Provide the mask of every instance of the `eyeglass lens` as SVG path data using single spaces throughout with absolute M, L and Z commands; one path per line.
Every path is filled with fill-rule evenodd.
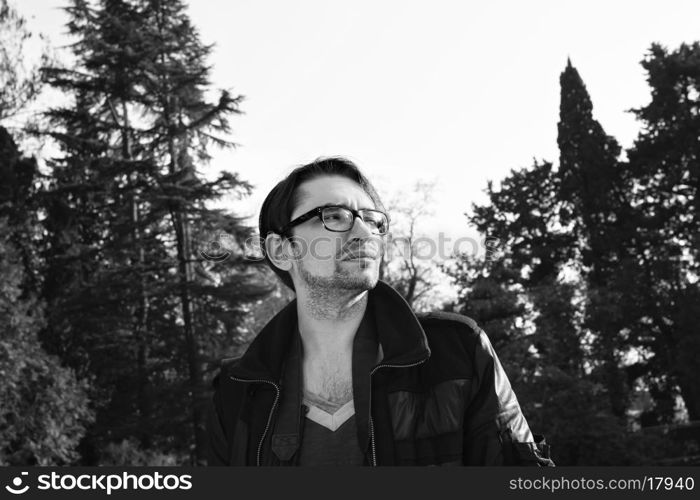
M 323 209 L 322 213 L 323 221 L 327 228 L 334 231 L 347 231 L 351 229 L 354 223 L 354 217 L 351 211 L 341 207 L 328 207 Z M 369 225 L 371 229 L 376 229 L 381 235 L 386 231 L 387 221 L 385 216 L 381 212 L 368 210 L 361 210 L 360 213 L 365 223 Z

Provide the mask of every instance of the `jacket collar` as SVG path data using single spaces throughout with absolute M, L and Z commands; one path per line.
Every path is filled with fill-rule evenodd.
M 373 305 L 378 339 L 383 351 L 383 358 L 380 364 L 398 367 L 412 365 L 426 360 L 430 355 L 427 339 L 423 329 L 411 308 L 401 295 L 385 282 L 378 281 L 377 286 L 369 292 L 368 301 Z M 291 346 L 297 324 L 297 302 L 295 298 L 269 321 L 253 341 L 248 349 L 237 364 L 231 368 L 230 374 L 237 378 L 249 381 L 266 381 L 278 384 L 282 377 L 282 371 L 287 354 Z

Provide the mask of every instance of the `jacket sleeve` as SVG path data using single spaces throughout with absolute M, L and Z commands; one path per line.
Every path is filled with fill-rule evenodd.
M 522 412 L 516 396 L 512 389 L 507 376 L 484 330 L 478 329 L 478 337 L 474 351 L 474 381 L 476 385 L 475 394 L 466 411 L 465 420 L 464 465 L 525 465 L 554 466 L 549 456 L 549 448 L 541 436 L 535 439 Z
M 220 395 L 218 389 L 218 377 L 214 380 L 214 385 L 217 390 L 211 400 L 208 408 L 207 429 L 207 465 L 212 466 L 220 466 L 229 465 L 226 457 L 228 448 L 227 441 L 217 406 L 217 401 Z

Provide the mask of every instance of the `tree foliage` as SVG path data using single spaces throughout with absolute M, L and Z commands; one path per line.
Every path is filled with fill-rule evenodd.
M 45 83 L 70 101 L 48 108 L 46 133 L 60 149 L 43 171 L 19 151 L 11 134 L 0 127 L 0 451 L 0 465 L 136 464 L 151 465 L 202 464 L 204 447 L 203 406 L 209 395 L 207 383 L 221 357 L 239 354 L 264 323 L 292 297 L 285 290 L 274 292 L 274 279 L 245 257 L 246 241 L 254 235 L 243 219 L 228 211 L 210 208 L 222 196 L 247 196 L 253 187 L 231 171 L 207 178 L 200 172 L 215 147 L 233 147 L 231 120 L 241 113 L 242 95 L 211 88 L 209 63 L 212 47 L 202 43 L 182 0 L 70 0 L 67 7 L 73 59 L 67 67 L 44 59 L 41 75 L 26 62 L 26 47 L 33 35 L 7 0 L 0 0 L 0 122 L 16 119 Z M 443 297 L 437 285 L 451 277 L 458 297 L 444 308 L 474 317 L 497 349 L 533 431 L 545 433 L 559 465 L 622 465 L 687 462 L 700 444 L 699 438 L 680 438 L 684 419 L 700 420 L 698 305 L 700 301 L 700 43 L 669 49 L 654 43 L 642 62 L 650 88 L 650 102 L 634 111 L 642 127 L 633 147 L 625 151 L 594 117 L 593 101 L 578 71 L 568 60 L 560 77 L 561 95 L 557 139 L 559 163 L 538 160 L 487 186 L 487 203 L 473 207 L 470 220 L 498 249 L 482 258 L 463 254 L 448 262 L 425 257 L 419 226 L 431 213 L 432 187 L 424 182 L 393 204 L 393 259 L 382 264 L 381 273 L 418 311 L 437 307 Z
M 25 19 L 21 16 L 17 12 L 7 0 L 0 0 L 0 123 L 22 111 L 37 95 L 41 86 L 41 81 L 38 67 L 27 67 L 25 44 L 33 35 L 27 28 Z M 43 62 L 48 61 L 48 56 L 45 50 L 41 56 Z
M 97 462 L 110 444 L 137 441 L 147 455 L 153 448 L 202 463 L 204 450 L 203 406 L 207 398 L 206 376 L 218 366 L 215 361 L 239 334 L 247 303 L 269 291 L 265 284 L 257 284 L 256 268 L 245 260 L 239 244 L 227 260 L 211 265 L 199 253 L 213 233 L 225 233 L 240 244 L 252 231 L 231 213 L 207 207 L 225 194 L 245 196 L 251 188 L 234 173 L 223 172 L 214 180 L 204 179 L 197 166 L 207 160 L 210 145 L 231 146 L 229 117 L 237 112 L 241 98 L 222 90 L 214 101 L 210 98 L 208 56 L 211 49 L 201 43 L 181 1 L 74 0 L 68 8 L 77 67 L 48 67 L 43 70 L 46 83 L 72 97 L 73 103 L 49 110 L 52 137 L 59 142 L 63 154 L 53 162 L 52 183 L 44 195 L 46 214 L 46 279 L 44 290 L 51 320 L 43 335 L 44 342 L 78 371 L 96 376 L 98 418 L 83 446 L 85 462 Z
M 628 307 L 636 313 L 638 327 L 644 334 L 642 341 L 645 348 L 654 353 L 653 362 L 640 363 L 639 371 L 645 374 L 646 381 L 656 393 L 670 395 L 681 394 L 691 419 L 700 419 L 700 392 L 697 385 L 700 369 L 696 354 L 700 348 L 696 312 L 700 290 L 698 279 L 700 264 L 700 144 L 700 43 L 684 44 L 672 52 L 657 44 L 652 45 L 642 64 L 647 73 L 647 80 L 651 88 L 651 102 L 634 112 L 644 127 L 628 154 L 630 167 L 636 181 L 635 209 L 638 214 L 638 229 L 633 248 L 639 268 L 637 283 L 640 287 L 635 302 Z M 659 422 L 673 419 L 673 402 L 659 407 L 652 419 Z
M 653 433 L 634 432 L 634 428 L 678 420 L 675 396 L 681 395 L 691 419 L 697 419 L 697 354 L 696 305 L 700 297 L 697 278 L 697 150 L 700 133 L 698 114 L 699 49 L 697 44 L 670 53 L 655 44 L 644 62 L 652 89 L 652 103 L 636 111 L 645 126 L 625 161 L 619 145 L 593 117 L 593 105 L 581 77 L 569 60 L 561 76 L 561 104 L 558 130 L 559 166 L 536 161 L 531 168 L 514 170 L 495 189 L 492 183 L 487 184 L 488 204 L 473 207 L 471 220 L 484 235 L 499 239 L 502 250 L 499 260 L 482 261 L 463 256 L 451 270 L 461 294 L 452 308 L 476 318 L 497 345 L 532 427 L 555 443 L 555 460 L 564 465 L 598 465 L 660 463 L 683 451 L 683 446 Z M 632 395 L 641 389 L 649 395 L 651 403 L 633 411 Z
M 0 126 L 0 176 L 4 179 L 3 188 L 0 192 L 0 325 L 0 373 L 2 377 L 0 388 L 0 465 L 69 465 L 78 459 L 77 445 L 94 417 L 88 401 L 89 385 L 85 379 L 79 380 L 73 370 L 62 365 L 57 357 L 48 354 L 39 343 L 38 333 L 45 323 L 43 302 L 37 297 L 35 284 L 36 254 L 33 250 L 31 210 L 34 206 L 33 183 L 36 173 L 36 161 L 21 156 L 8 132 Z
M 419 180 L 407 191 L 403 191 L 394 195 L 387 204 L 387 210 L 390 215 L 390 233 L 385 240 L 384 256 L 380 269 L 380 278 L 388 283 L 402 295 L 407 302 L 417 312 L 427 312 L 441 308 L 449 299 L 449 290 L 444 285 L 448 280 L 442 269 L 441 262 L 449 255 L 442 255 L 449 249 L 441 247 L 444 235 L 439 235 L 437 245 L 433 238 L 429 238 L 423 230 L 428 219 L 434 215 L 430 207 L 435 201 L 435 185 L 433 181 Z

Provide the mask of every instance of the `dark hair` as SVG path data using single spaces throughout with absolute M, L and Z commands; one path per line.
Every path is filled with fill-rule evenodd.
M 291 220 L 291 216 L 299 201 L 299 195 L 297 188 L 303 183 L 321 176 L 336 175 L 342 176 L 353 180 L 368 194 L 377 209 L 384 211 L 384 207 L 375 189 L 370 182 L 353 162 L 341 157 L 332 157 L 328 158 L 319 158 L 310 163 L 296 168 L 273 188 L 267 196 L 262 205 L 259 220 L 259 231 L 262 253 L 268 265 L 287 286 L 294 290 L 293 282 L 289 273 L 278 268 L 270 261 L 265 248 L 265 239 L 270 232 L 281 234 L 281 229 Z

